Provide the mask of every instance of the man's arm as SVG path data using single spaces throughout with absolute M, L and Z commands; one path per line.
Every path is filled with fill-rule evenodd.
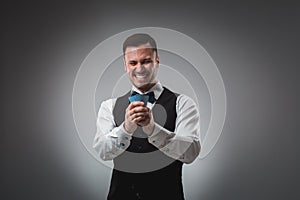
M 113 115 L 113 109 L 116 99 L 112 99 L 102 102 L 99 110 L 97 120 L 97 131 L 93 143 L 93 147 L 99 155 L 101 159 L 106 160 L 111 160 L 116 157 L 122 153 L 127 149 L 130 144 L 130 141 L 132 137 L 130 133 L 125 130 L 123 125 L 124 123 L 117 127 L 116 126 Z
M 181 161 L 185 163 L 190 163 L 194 161 L 199 154 L 201 149 L 200 140 L 200 116 L 198 111 L 197 106 L 193 100 L 185 95 L 181 95 L 177 97 L 177 102 L 176 109 L 177 115 L 175 131 L 171 132 L 156 123 L 154 125 L 154 129 L 151 135 L 149 136 L 148 141 L 159 149 L 168 156 Z

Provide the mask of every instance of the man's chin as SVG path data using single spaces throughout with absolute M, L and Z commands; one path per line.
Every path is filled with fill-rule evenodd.
M 146 87 L 150 84 L 147 83 L 145 84 L 136 84 L 136 87 L 139 89 L 143 89 L 148 88 Z
M 139 84 L 135 84 L 135 87 L 142 91 L 146 91 L 152 88 L 154 84 L 155 86 L 155 83 L 154 82 L 150 82 L 150 83 Z

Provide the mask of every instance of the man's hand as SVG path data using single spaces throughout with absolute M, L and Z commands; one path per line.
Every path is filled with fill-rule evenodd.
M 127 132 L 132 133 L 136 130 L 137 126 L 138 125 L 139 125 L 143 127 L 143 131 L 148 135 L 150 135 L 152 132 L 154 128 L 154 122 L 151 110 L 147 107 L 143 105 L 145 104 L 143 102 L 137 101 L 138 102 L 134 102 L 130 103 L 126 110 L 125 116 L 124 127 Z

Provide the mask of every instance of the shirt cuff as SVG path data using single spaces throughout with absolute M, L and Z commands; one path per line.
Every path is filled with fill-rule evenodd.
M 152 134 L 148 137 L 148 141 L 159 149 L 163 147 L 167 144 L 169 140 L 175 136 L 175 133 L 171 132 L 159 125 L 160 124 L 155 123 L 154 129 Z
M 123 125 L 125 124 L 123 123 L 119 126 L 119 130 L 116 133 L 117 139 L 118 137 L 117 141 L 116 146 L 120 148 L 120 149 L 124 149 L 128 148 L 130 144 L 130 140 L 132 139 L 132 135 L 125 130 Z

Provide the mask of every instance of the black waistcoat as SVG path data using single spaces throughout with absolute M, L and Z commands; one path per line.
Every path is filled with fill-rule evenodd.
M 184 199 L 181 176 L 182 174 L 182 162 L 173 159 L 167 156 L 159 150 L 155 146 L 148 142 L 148 138 L 143 132 L 141 127 L 138 128 L 133 135 L 130 145 L 123 153 L 114 159 L 114 166 L 108 198 L 110 200 L 120 200 L 149 199 L 154 200 L 165 199 L 180 200 Z M 172 132 L 175 130 L 176 116 L 176 100 L 178 95 L 165 88 L 163 91 L 152 110 L 155 122 Z M 129 103 L 128 97 L 130 96 L 130 91 L 127 94 L 117 99 L 113 112 L 115 122 L 117 126 L 121 125 L 123 123 L 125 116 L 125 111 Z

